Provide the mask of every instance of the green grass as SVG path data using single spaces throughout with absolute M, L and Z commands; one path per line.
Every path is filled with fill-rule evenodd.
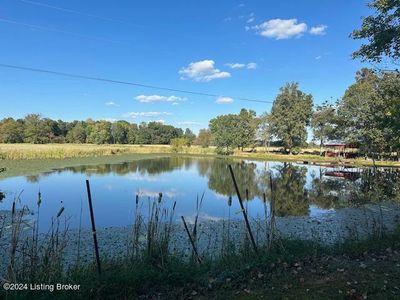
M 146 259 L 103 259 L 103 275 L 97 276 L 94 266 L 89 266 L 73 269 L 53 282 L 81 284 L 80 292 L 59 293 L 39 292 L 8 292 L 8 299 L 48 299 L 56 297 L 60 299 L 137 299 L 141 296 L 145 299 L 256 299 L 339 299 L 348 298 L 361 299 L 366 296 L 370 299 L 394 299 L 400 296 L 400 269 L 399 265 L 400 253 L 400 231 L 377 238 L 376 236 L 360 242 L 348 241 L 346 245 L 324 246 L 309 241 L 291 240 L 283 240 L 278 243 L 268 252 L 262 249 L 259 257 L 249 253 L 240 253 L 214 260 L 207 260 L 201 265 L 185 260 L 181 257 L 171 256 L 163 266 L 149 263 Z

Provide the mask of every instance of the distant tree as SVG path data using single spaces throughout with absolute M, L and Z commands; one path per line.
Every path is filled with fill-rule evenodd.
M 254 146 L 255 142 L 256 130 L 259 122 L 257 120 L 255 111 L 251 110 L 241 109 L 241 110 L 238 116 L 238 126 L 236 130 L 237 132 L 237 146 L 243 150 L 245 147 Z
M 111 123 L 107 121 L 98 121 L 93 124 L 90 132 L 88 136 L 87 137 L 87 141 L 88 143 L 101 144 L 109 144 L 112 142 L 111 129 Z
M 311 94 L 306 94 L 299 89 L 297 83 L 289 83 L 280 89 L 280 93 L 276 98 L 274 102 L 269 120 L 271 125 L 271 131 L 278 139 L 282 140 L 283 145 L 291 153 L 294 147 L 300 147 L 306 142 L 307 134 L 307 127 L 310 123 L 310 119 L 312 114 L 312 108 L 313 102 Z
M 237 115 L 231 114 L 226 115 L 222 115 L 217 117 L 210 120 L 209 127 L 214 138 L 214 142 L 217 147 L 217 152 L 221 154 L 229 154 L 232 150 L 233 147 L 237 147 L 239 145 L 238 140 L 238 133 L 237 129 L 239 126 L 239 119 Z
M 130 144 L 136 144 L 138 140 L 138 128 L 137 124 L 130 124 L 129 127 L 127 135 L 127 142 Z
M 22 121 L 17 121 L 12 118 L 7 118 L 0 121 L 0 143 L 19 143 L 23 142 L 24 137 L 23 136 L 23 127 L 24 125 Z
M 272 137 L 272 133 L 270 121 L 270 114 L 265 112 L 261 115 L 259 119 L 258 134 L 259 137 L 262 141 L 266 151 L 269 149 Z
M 130 127 L 130 126 L 129 122 L 125 121 L 117 121 L 111 124 L 111 130 L 112 142 L 115 144 L 127 144 L 128 142 L 128 135 Z
M 183 136 L 187 141 L 187 146 L 191 146 L 193 143 L 196 137 L 196 135 L 188 128 L 187 127 Z
M 210 130 L 208 129 L 201 129 L 195 141 L 195 144 L 199 145 L 204 148 L 206 148 L 210 146 L 212 141 L 212 135 Z
M 319 140 L 320 151 L 322 154 L 322 146 L 326 141 L 335 137 L 334 135 L 336 126 L 336 115 L 335 108 L 331 105 L 326 102 L 321 105 L 318 105 L 313 113 L 311 122 L 311 126 L 313 129 L 314 140 Z
M 25 126 L 24 127 L 24 141 L 28 143 L 38 144 L 42 144 L 51 142 L 53 135 L 51 124 L 48 122 L 43 120 L 39 114 L 30 114 L 25 117 L 24 122 Z
M 374 0 L 367 5 L 376 10 L 375 14 L 364 18 L 360 29 L 354 30 L 351 36 L 354 39 L 367 39 L 369 43 L 361 45 L 360 49 L 353 53 L 353 57 L 375 62 L 381 62 L 383 57 L 388 57 L 396 61 L 400 58 L 400 0 Z
M 76 121 L 78 122 L 74 122 L 75 124 L 68 132 L 66 136 L 66 141 L 69 143 L 85 143 L 86 141 L 86 129 L 85 122 L 80 122 Z
M 182 152 L 184 146 L 187 146 L 188 142 L 186 138 L 173 138 L 172 140 L 171 138 L 170 144 L 172 148 L 172 151 L 177 153 Z

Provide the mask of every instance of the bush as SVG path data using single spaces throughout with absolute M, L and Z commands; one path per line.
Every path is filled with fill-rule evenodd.
M 174 138 L 173 140 L 172 138 L 170 144 L 172 148 L 172 151 L 178 153 L 183 151 L 183 147 L 187 145 L 188 143 L 187 139 L 185 138 Z

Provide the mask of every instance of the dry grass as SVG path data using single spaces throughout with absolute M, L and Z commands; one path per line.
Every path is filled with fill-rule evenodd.
M 46 144 L 42 145 L 26 144 L 0 144 L 0 159 L 9 160 L 21 160 L 44 159 L 59 159 L 85 157 L 94 157 L 123 154 L 159 154 L 174 153 L 169 145 L 105 145 L 83 144 Z M 211 154 L 215 151 L 210 148 L 207 149 L 199 147 L 193 146 L 189 148 L 185 147 L 182 152 L 190 154 Z
M 177 154 L 169 145 L 105 145 L 83 144 L 46 144 L 42 145 L 26 144 L 0 144 L 0 160 L 6 160 L 10 161 L 21 160 L 50 159 L 82 158 L 87 157 L 100 157 L 127 154 Z M 324 157 L 312 153 L 312 149 L 305 149 L 301 154 L 293 155 L 281 154 L 277 152 L 280 148 L 272 147 L 266 151 L 264 147 L 256 147 L 253 152 L 237 150 L 234 151 L 233 157 L 248 159 L 280 161 L 326 163 L 361 166 L 373 166 L 372 160 L 358 159 L 347 159 Z M 216 155 L 215 147 L 203 148 L 199 146 L 193 146 L 189 147 L 184 147 L 178 154 L 195 155 Z M 376 166 L 400 167 L 400 162 L 390 161 L 377 161 Z

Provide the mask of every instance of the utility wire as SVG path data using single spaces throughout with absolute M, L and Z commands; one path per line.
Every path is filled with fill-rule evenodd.
M 41 30 L 59 33 L 67 34 L 77 36 L 82 38 L 86 38 L 91 39 L 107 42 L 123 44 L 122 42 L 105 38 L 94 36 L 84 34 L 76 33 L 68 31 L 47 27 L 31 24 L 21 22 L 13 20 L 0 17 L 0 22 L 16 25 L 24 26 L 33 29 Z
M 19 1 L 28 4 L 43 7 L 51 9 L 60 11 L 74 14 L 93 18 L 98 19 L 105 21 L 113 22 L 128 25 L 138 27 L 146 28 L 147 26 L 140 25 L 131 23 L 123 20 L 120 20 L 103 16 L 93 14 L 75 10 L 57 6 L 51 5 L 44 3 L 35 1 L 25 0 L 21 0 Z
M 90 76 L 74 74 L 62 72 L 43 69 L 27 67 L 14 65 L 4 64 L 0 63 L 0 67 L 5 68 L 27 71 L 49 74 L 66 77 L 83 79 L 87 80 L 98 81 L 117 84 L 128 85 L 146 88 L 153 89 L 182 93 L 196 95 L 211 97 L 218 97 L 223 96 L 230 97 L 236 100 L 251 102 L 262 103 L 273 103 L 273 101 L 260 100 L 242 97 L 238 97 L 226 95 L 220 95 L 204 92 L 199 92 L 195 91 L 185 90 L 163 87 L 152 85 L 130 82 L 123 81 Z

